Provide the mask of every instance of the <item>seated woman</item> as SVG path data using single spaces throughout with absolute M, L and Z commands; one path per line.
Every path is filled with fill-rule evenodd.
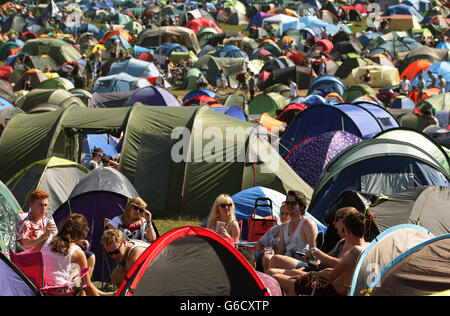
M 150 243 L 156 240 L 156 233 L 153 228 L 152 221 L 152 214 L 146 209 L 147 205 L 140 197 L 134 197 L 128 202 L 122 215 L 114 217 L 108 225 L 109 229 L 115 228 L 121 230 L 127 241 L 132 239 L 144 241 Z
M 78 266 L 81 271 L 88 267 L 87 259 L 84 253 L 76 243 L 86 238 L 89 231 L 88 223 L 85 217 L 80 214 L 71 214 L 65 221 L 61 229 L 55 237 L 50 236 L 44 245 L 41 250 L 43 258 L 45 270 L 44 278 L 46 286 L 61 286 L 71 282 L 73 269 Z M 97 296 L 100 295 L 90 279 L 89 273 L 86 277 L 86 291 L 89 296 Z M 82 295 L 86 295 L 83 290 Z
M 234 211 L 234 205 L 233 201 L 229 195 L 225 194 L 222 194 L 216 198 L 216 199 L 207 222 L 206 227 L 216 232 L 223 237 L 229 239 L 233 238 L 234 242 L 240 241 L 240 230 L 238 222 L 236 219 Z M 217 225 L 218 222 L 226 223 L 223 225 Z

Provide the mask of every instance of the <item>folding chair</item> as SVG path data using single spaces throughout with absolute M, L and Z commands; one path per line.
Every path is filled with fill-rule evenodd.
M 42 254 L 40 251 L 32 251 L 35 249 L 30 249 L 20 253 L 14 253 L 10 248 L 10 260 L 18 269 L 22 271 L 27 278 L 37 287 L 42 294 L 50 296 L 78 296 L 86 286 L 85 278 L 90 270 L 90 268 L 85 268 L 70 281 L 60 286 L 46 286 L 44 276 L 44 264 Z

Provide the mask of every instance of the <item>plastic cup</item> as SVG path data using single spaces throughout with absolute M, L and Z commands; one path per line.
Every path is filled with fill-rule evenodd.
M 225 227 L 225 225 L 226 223 L 221 221 L 217 221 L 216 224 L 216 231 L 219 231 L 219 227 Z

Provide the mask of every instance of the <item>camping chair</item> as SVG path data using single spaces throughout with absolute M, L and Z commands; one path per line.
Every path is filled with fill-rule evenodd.
M 277 220 L 273 213 L 273 208 L 271 199 L 267 198 L 257 198 L 255 201 L 255 205 L 253 214 L 248 220 L 248 231 L 249 233 L 247 241 L 249 242 L 258 241 L 269 229 L 277 224 Z M 266 217 L 262 218 L 256 218 L 256 211 L 258 207 L 269 207 L 271 212 L 271 216 Z M 268 202 L 268 204 L 264 203 L 259 203 L 263 201 Z
M 60 286 L 46 286 L 44 276 L 44 266 L 42 254 L 40 251 L 36 251 L 33 248 L 17 254 L 10 250 L 10 259 L 17 268 L 22 271 L 27 278 L 37 287 L 42 294 L 49 296 L 78 296 L 86 286 L 85 278 L 90 270 L 90 268 L 86 268 L 81 271 L 69 282 Z

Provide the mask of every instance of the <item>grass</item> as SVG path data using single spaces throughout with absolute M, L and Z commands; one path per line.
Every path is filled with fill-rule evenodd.
M 154 219 L 154 222 L 157 228 L 159 233 L 161 236 L 167 232 L 169 231 L 180 227 L 189 225 L 194 226 L 199 226 L 203 223 L 201 219 L 197 219 L 193 218 L 195 219 L 182 220 L 166 219 Z

